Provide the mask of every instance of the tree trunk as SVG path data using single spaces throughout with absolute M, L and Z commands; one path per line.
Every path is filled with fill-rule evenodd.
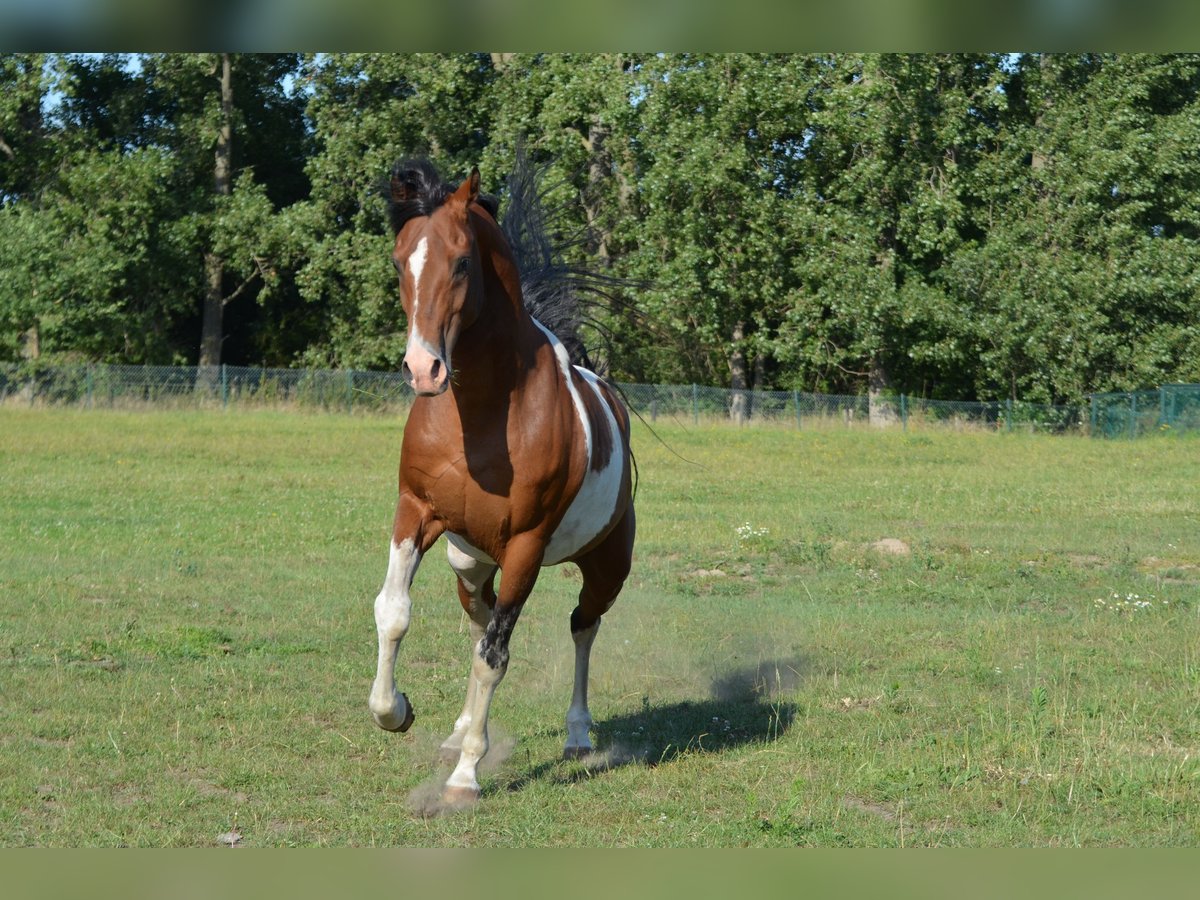
M 895 424 L 898 418 L 894 402 L 887 394 L 890 384 L 890 380 L 882 361 L 878 355 L 872 358 L 868 378 L 868 389 L 869 421 L 872 426 L 879 427 L 884 427 Z
M 754 407 L 755 401 L 761 397 L 761 392 L 765 391 L 765 353 L 759 352 L 754 355 L 753 374 L 753 381 L 751 393 L 751 402 L 749 412 L 751 418 L 759 413 Z
M 611 264 L 607 230 L 601 227 L 599 213 L 605 173 L 603 162 L 606 151 L 604 145 L 610 130 L 598 122 L 594 121 L 590 124 L 588 135 L 583 144 L 589 155 L 588 178 L 588 189 L 584 197 L 584 209 L 590 238 L 595 244 L 595 253 L 602 267 L 607 269 Z
M 749 374 L 746 354 L 743 345 L 745 324 L 739 321 L 735 325 L 733 331 L 733 347 L 729 360 L 732 393 L 730 407 L 730 419 L 740 425 L 745 424 L 749 414 Z
M 201 368 L 218 366 L 221 362 L 223 313 L 225 302 L 223 291 L 224 261 L 218 254 L 208 250 L 204 255 L 205 279 L 205 293 L 199 363 Z M 221 120 L 216 143 L 214 173 L 214 190 L 218 197 L 232 195 L 232 139 L 233 97 L 230 53 L 222 53 L 219 62 L 221 102 Z
M 21 358 L 29 360 L 35 360 L 39 358 L 40 354 L 40 335 L 38 322 L 36 322 L 27 330 L 21 334 Z

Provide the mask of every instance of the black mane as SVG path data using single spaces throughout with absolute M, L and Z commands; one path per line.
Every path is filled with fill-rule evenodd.
M 388 216 L 394 234 L 398 233 L 409 220 L 418 216 L 427 216 L 443 204 L 456 191 L 456 186 L 445 182 L 429 159 L 418 158 L 398 161 L 394 166 L 391 175 L 391 183 L 385 187 L 384 195 L 387 200 Z M 493 195 L 480 194 L 477 200 L 495 219 L 498 209 L 498 201 Z M 395 199 L 392 187 L 395 183 L 403 185 L 407 188 L 408 199 L 402 201 Z
M 618 280 L 595 274 L 584 266 L 568 264 L 564 257 L 569 250 L 587 244 L 587 233 L 576 230 L 564 236 L 563 228 L 570 228 L 563 207 L 547 209 L 543 201 L 542 172 L 532 168 L 519 147 L 508 183 L 507 202 L 503 219 L 499 220 L 497 197 L 480 193 L 478 201 L 500 224 L 520 273 L 524 308 L 564 344 L 572 362 L 594 369 L 581 336 L 583 321 L 592 321 L 585 310 L 599 305 Z M 396 200 L 390 187 L 386 190 L 389 220 L 395 233 L 415 216 L 430 215 L 454 193 L 456 186 L 446 183 L 426 158 L 399 161 L 392 170 L 392 181 L 407 186 L 407 200 Z

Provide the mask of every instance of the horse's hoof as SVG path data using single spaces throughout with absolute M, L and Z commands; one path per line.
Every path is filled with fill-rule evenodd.
M 442 794 L 442 800 L 445 805 L 450 807 L 459 808 L 472 805 L 480 799 L 480 792 L 479 788 L 446 785 Z
M 564 749 L 562 757 L 565 760 L 582 760 L 593 753 L 593 748 L 589 747 L 575 746 L 571 746 Z
M 415 719 L 415 713 L 405 694 L 401 694 L 406 710 L 406 714 L 403 720 L 398 723 L 395 720 L 394 716 L 387 716 L 381 717 L 375 714 L 374 718 L 377 725 L 384 730 L 395 733 L 402 733 L 407 731 L 412 725 Z

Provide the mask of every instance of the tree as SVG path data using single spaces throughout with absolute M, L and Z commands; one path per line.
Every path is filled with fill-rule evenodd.
M 56 78 L 49 58 L 46 54 L 0 54 L 0 205 L 6 206 L 19 200 L 36 197 L 49 172 L 54 168 L 53 146 L 42 106 Z
M 285 271 L 297 244 L 278 208 L 296 201 L 308 189 L 301 169 L 306 144 L 301 100 L 288 96 L 281 83 L 299 57 L 243 56 L 227 59 L 242 88 L 232 109 L 222 96 L 214 58 L 197 55 L 109 56 L 58 56 L 7 66 L 29 80 L 39 73 L 43 100 L 23 99 L 21 108 L 40 114 L 33 128 L 41 147 L 38 164 L 23 166 L 24 180 L 6 188 L 7 203 L 0 229 L 7 237 L 7 296 L 0 296 L 0 319 L 47 331 L 40 348 L 101 359 L 153 362 L 217 361 L 224 335 L 235 330 L 243 353 L 253 345 L 244 335 L 256 312 L 286 291 Z M 238 296 L 256 296 L 258 304 L 243 304 L 231 328 L 219 332 L 212 322 L 199 355 L 200 319 L 207 295 L 209 312 L 223 313 Z M 232 146 L 225 128 L 245 127 L 245 139 Z M 43 98 L 51 82 L 56 88 L 55 102 Z M 220 159 L 220 178 L 215 178 L 214 158 Z
M 1200 136 L 1200 58 L 1194 56 L 1090 55 L 1027 55 L 1016 61 L 1007 90 L 1013 111 L 993 159 L 994 205 L 985 237 L 959 255 L 948 268 L 948 280 L 973 303 L 980 323 L 975 391 L 982 396 L 1006 395 L 1044 402 L 1082 402 L 1088 392 L 1132 389 L 1197 377 L 1200 251 L 1196 242 L 1200 162 L 1193 151 Z
M 173 323 L 188 305 L 174 289 L 170 278 L 184 256 L 169 226 L 175 201 L 163 187 L 172 166 L 163 153 L 147 148 L 127 155 L 78 152 L 66 157 L 61 174 L 39 203 L 17 204 L 0 211 L 0 297 L 9 297 L 1 331 L 7 334 L 36 322 L 41 353 L 89 359 L 117 359 L 129 362 L 173 361 Z
M 302 173 L 308 145 L 303 114 L 304 98 L 287 93 L 283 82 L 298 73 L 300 58 L 294 54 L 153 54 L 141 58 L 150 124 L 148 140 L 169 150 L 178 165 L 173 188 L 184 200 L 191 239 L 198 255 L 204 281 L 196 307 L 201 310 L 198 359 L 202 366 L 214 366 L 223 359 L 223 345 L 230 332 L 225 316 L 242 296 L 255 299 L 235 321 L 244 327 L 281 289 L 280 271 L 299 253 L 289 221 L 276 215 L 282 207 L 300 201 L 308 189 Z M 242 355 L 254 346 L 241 343 Z
M 888 408 L 877 401 L 891 389 L 961 397 L 960 373 L 967 360 L 970 313 L 943 284 L 942 268 L 977 227 L 973 173 L 993 139 L 1002 102 L 996 58 L 970 54 L 890 55 L 844 55 L 823 60 L 821 84 L 812 94 L 812 130 L 805 152 L 817 204 L 795 264 L 803 286 L 788 316 L 789 354 L 816 384 L 870 392 L 873 420 Z
M 637 246 L 631 270 L 650 285 L 640 298 L 650 316 L 670 329 L 691 353 L 656 359 L 654 372 L 665 380 L 720 380 L 740 392 L 765 381 L 773 361 L 774 336 L 790 286 L 788 234 L 782 223 L 804 211 L 802 186 L 795 182 L 790 162 L 802 144 L 806 125 L 805 90 L 812 77 L 812 64 L 804 57 L 740 55 L 669 55 L 647 62 L 640 73 L 638 130 L 634 141 L 638 178 L 634 221 Z M 730 414 L 738 420 L 748 415 L 745 394 L 738 394 Z

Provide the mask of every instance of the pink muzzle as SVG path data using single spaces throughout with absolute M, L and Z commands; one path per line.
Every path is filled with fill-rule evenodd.
M 401 375 L 418 396 L 433 396 L 443 393 L 450 384 L 450 368 L 440 354 L 434 352 L 422 341 L 410 339 L 401 369 Z

